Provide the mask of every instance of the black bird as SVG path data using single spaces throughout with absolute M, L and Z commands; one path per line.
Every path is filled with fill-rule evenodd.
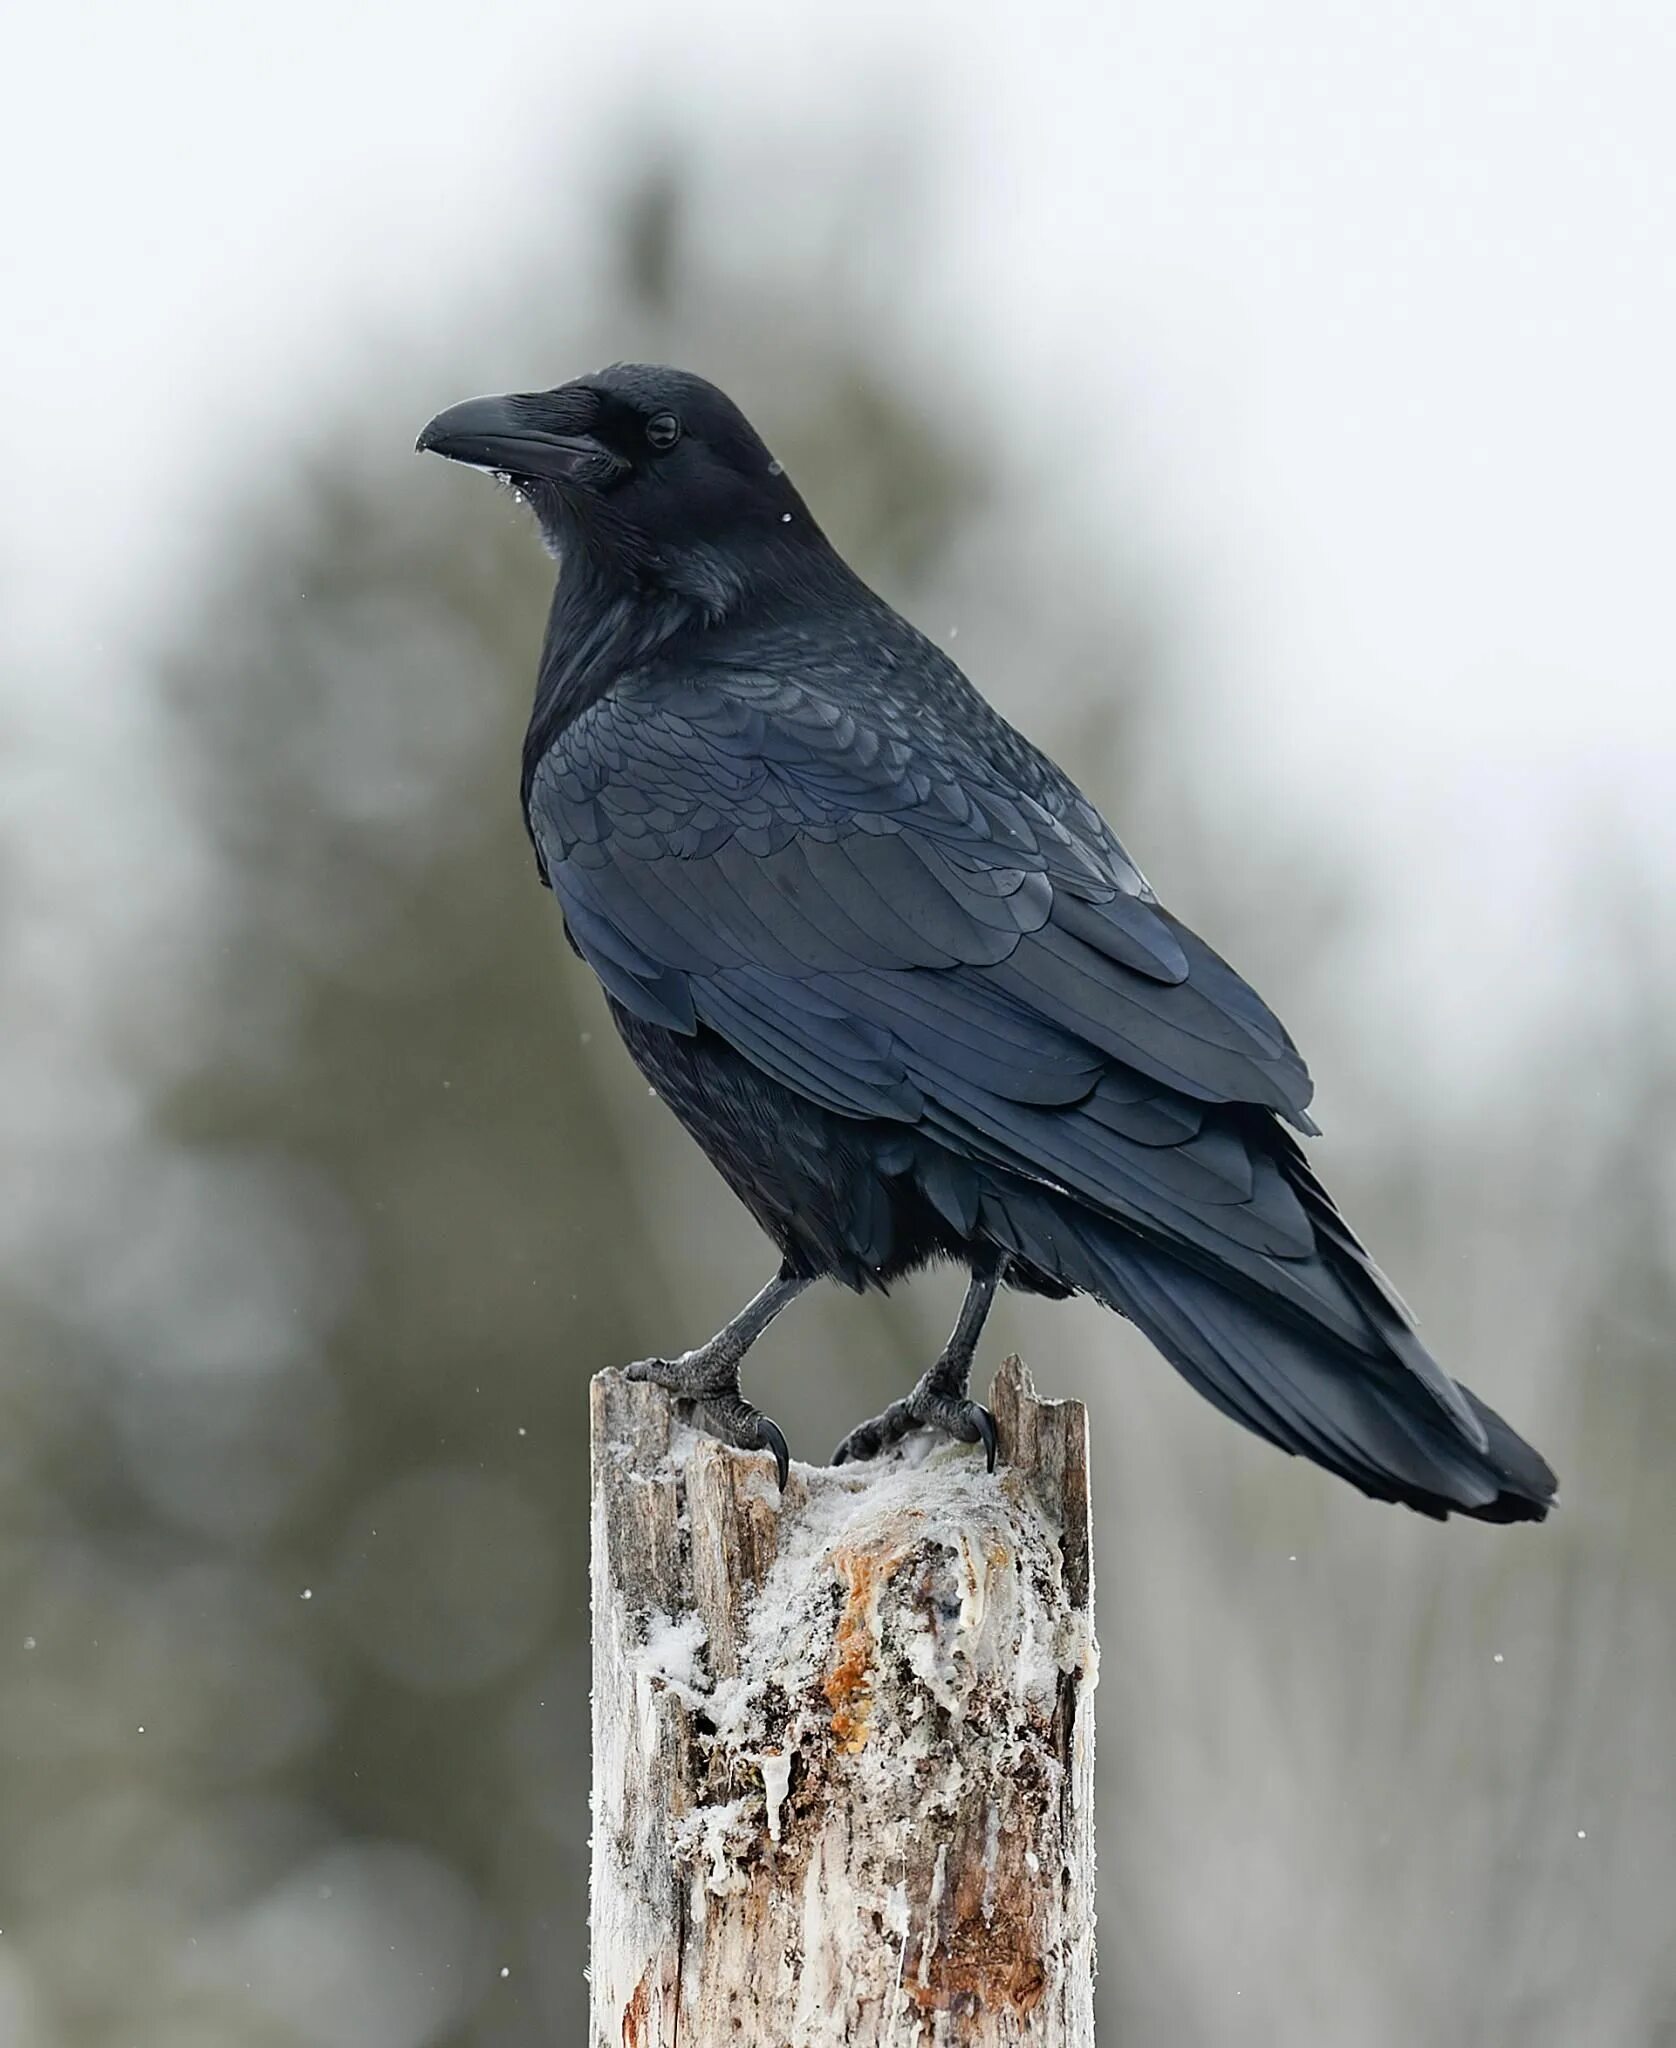
M 866 1457 L 922 1426 L 996 1449 L 994 1420 L 967 1395 L 974 1350 L 997 1288 L 1092 1296 L 1131 1319 L 1197 1390 L 1238 1423 L 1385 1500 L 1492 1521 L 1541 1520 L 1556 1492 L 1551 1469 L 1499 1416 L 1444 1372 L 1305 1160 L 1312 1082 L 1286 1030 L 1233 969 L 1164 908 L 1091 801 L 987 703 L 950 658 L 859 581 L 737 407 L 708 381 L 668 368 L 623 364 L 539 394 L 473 399 L 434 418 L 417 447 L 500 475 L 531 508 L 560 567 L 523 756 L 522 800 L 540 874 L 558 898 L 571 944 L 596 972 L 630 1055 L 780 1250 L 777 1276 L 697 1350 L 629 1368 L 696 1406 L 715 1434 L 788 1463 L 783 1433 L 740 1394 L 739 1361 L 777 1313 L 818 1277 L 878 1290 L 938 1258 L 970 1269 L 966 1301 L 942 1354 L 906 1396 L 844 1439 L 837 1460 Z

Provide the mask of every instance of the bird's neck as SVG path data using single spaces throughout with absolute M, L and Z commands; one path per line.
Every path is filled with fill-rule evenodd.
M 535 697 L 524 743 L 522 792 L 526 805 L 536 766 L 556 738 L 626 671 L 646 662 L 676 637 L 700 623 L 696 606 L 678 595 L 628 588 L 605 575 L 581 554 L 565 562 L 555 590 L 542 647 Z
M 696 552 L 685 558 L 680 586 L 643 579 L 627 582 L 616 564 L 579 547 L 566 551 L 549 614 L 532 711 L 524 742 L 521 791 L 526 813 L 536 768 L 559 735 L 627 674 L 663 657 L 713 658 L 717 647 L 750 649 L 760 662 L 763 651 L 753 643 L 772 633 L 786 607 L 797 617 L 809 603 L 834 592 L 879 603 L 814 531 L 808 539 L 786 539 L 718 566 Z

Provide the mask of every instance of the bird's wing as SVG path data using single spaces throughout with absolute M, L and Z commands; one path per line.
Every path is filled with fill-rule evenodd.
M 616 1001 L 639 1018 L 684 1034 L 707 1026 L 772 1078 L 835 1112 L 920 1126 L 950 1155 L 1059 1187 L 1366 1350 L 1379 1345 L 1367 1318 L 1387 1316 L 1375 1282 L 1322 1257 L 1321 1224 L 1283 1164 L 1266 1108 L 1304 1124 L 1311 1083 L 1294 1046 L 1272 1013 L 1226 963 L 1162 908 L 1096 816 L 1057 815 L 984 760 L 917 743 L 908 716 L 859 715 L 785 681 L 730 678 L 627 689 L 601 700 L 565 731 L 535 772 L 531 823 L 573 939 Z M 954 1164 L 929 1193 L 969 1227 L 972 1195 Z
M 1113 1059 L 1196 1100 L 1256 1103 L 1300 1118 L 1312 1090 L 1305 1067 L 1279 1021 L 1227 964 L 1163 909 L 1089 805 L 1050 810 L 977 755 L 917 744 L 907 716 L 881 709 L 873 723 L 784 681 L 730 677 L 726 684 L 667 685 L 603 699 L 566 731 L 537 769 L 530 795 L 532 825 L 578 944 L 625 1007 L 655 1023 L 692 1030 L 692 980 L 743 969 L 794 979 L 929 967 L 949 971 L 978 1011 L 1017 1013 L 1081 1043 L 1085 1065 Z

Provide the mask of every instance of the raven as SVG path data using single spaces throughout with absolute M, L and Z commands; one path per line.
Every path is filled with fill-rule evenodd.
M 669 368 L 622 364 L 542 393 L 467 400 L 430 421 L 417 447 L 499 475 L 529 507 L 560 566 L 523 754 L 522 802 L 540 876 L 558 898 L 570 944 L 596 973 L 629 1054 L 780 1251 L 779 1272 L 721 1331 L 692 1351 L 628 1368 L 694 1405 L 707 1428 L 740 1448 L 772 1450 L 784 1486 L 784 1434 L 740 1393 L 739 1362 L 781 1309 L 819 1277 L 877 1290 L 939 1258 L 969 1269 L 970 1286 L 947 1346 L 907 1395 L 845 1437 L 836 1460 L 867 1457 L 921 1427 L 996 1449 L 994 1418 L 967 1394 L 975 1346 L 998 1287 L 1093 1297 L 1132 1320 L 1198 1392 L 1247 1429 L 1385 1499 L 1436 1517 L 1541 1520 L 1555 1496 L 1555 1475 L 1502 1418 L 1444 1372 L 1305 1159 L 1312 1081 L 1287 1032 L 1249 985 L 1162 904 L 1088 797 L 988 704 L 954 662 L 856 577 L 739 409 L 707 380 Z

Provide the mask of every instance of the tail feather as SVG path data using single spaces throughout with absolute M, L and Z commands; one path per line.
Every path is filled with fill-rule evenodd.
M 1363 1353 L 1285 1319 L 1112 1221 L 1048 1191 L 1014 1186 L 984 1194 L 980 1224 L 1000 1245 L 1029 1265 L 1125 1314 L 1201 1394 L 1225 1414 L 1281 1449 L 1313 1460 L 1378 1499 L 1397 1501 L 1439 1519 L 1454 1512 L 1489 1521 L 1541 1520 L 1554 1501 L 1556 1481 L 1547 1464 L 1495 1412 L 1462 1387 L 1458 1404 L 1440 1405 L 1435 1382 L 1444 1376 L 1405 1322 L 1401 1344 Z M 1430 1370 L 1415 1371 L 1417 1351 Z

